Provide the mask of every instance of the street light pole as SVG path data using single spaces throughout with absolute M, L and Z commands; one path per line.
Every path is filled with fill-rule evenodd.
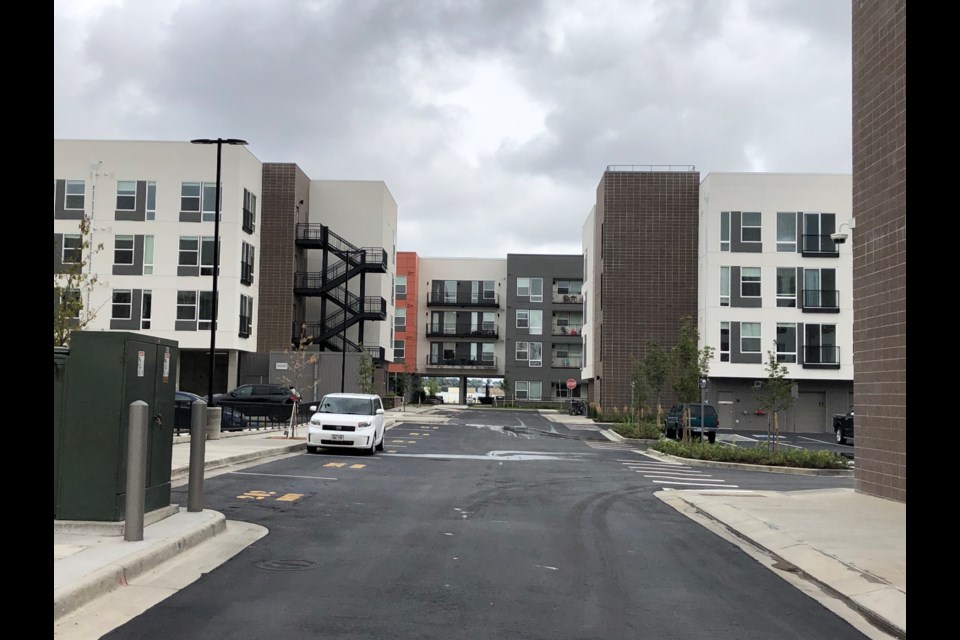
M 192 144 L 216 145 L 216 166 L 214 236 L 214 259 L 212 283 L 212 311 L 210 335 L 210 347 L 208 393 L 208 406 L 213 406 L 216 336 L 218 313 L 218 275 L 220 260 L 220 239 L 219 230 L 221 211 L 221 169 L 222 145 L 247 145 L 246 141 L 238 139 L 229 139 L 218 138 L 214 139 L 197 139 L 191 140 Z M 203 209 L 201 204 L 201 222 Z M 203 191 L 201 186 L 201 203 Z

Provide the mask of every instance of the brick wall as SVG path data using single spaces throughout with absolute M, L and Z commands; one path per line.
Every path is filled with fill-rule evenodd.
M 853 210 L 856 226 L 843 250 L 853 250 L 854 322 L 855 484 L 857 491 L 906 503 L 906 138 L 905 0 L 877 2 L 853 1 L 852 26 L 853 78 Z

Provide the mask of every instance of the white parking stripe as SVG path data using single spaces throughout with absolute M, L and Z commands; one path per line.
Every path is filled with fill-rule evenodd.
M 690 480 L 694 479 L 699 480 L 703 482 L 710 483 L 723 483 L 726 481 L 721 479 L 693 478 L 682 476 L 658 475 L 645 475 L 644 478 L 663 478 L 677 480 Z
M 634 470 L 638 473 L 654 473 L 652 474 L 662 473 L 681 476 L 692 477 L 710 477 L 710 474 L 704 474 L 698 471 L 674 471 L 659 469 L 647 469 L 643 470 Z
M 657 480 L 653 480 L 654 483 L 671 485 L 692 486 L 711 487 L 715 488 L 719 485 L 713 484 L 696 483 L 688 482 L 667 481 Z M 738 488 L 738 485 L 724 485 L 724 488 Z

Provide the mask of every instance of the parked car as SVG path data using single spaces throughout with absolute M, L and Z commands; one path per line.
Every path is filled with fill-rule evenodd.
M 715 443 L 717 430 L 719 426 L 719 416 L 714 406 L 709 404 L 690 403 L 678 405 L 679 410 L 676 427 L 676 439 L 682 439 L 688 408 L 690 416 L 690 434 L 695 439 L 701 439 L 705 434 L 710 444 Z
M 845 414 L 835 414 L 833 417 L 833 426 L 835 433 L 836 443 L 845 445 L 848 439 L 854 439 L 854 409 L 851 407 Z
M 296 390 L 287 385 L 267 383 L 241 385 L 228 393 L 214 395 L 215 404 L 240 410 L 246 416 L 274 422 L 283 422 L 290 420 L 293 403 L 299 403 L 301 396 Z
M 191 430 L 192 412 L 192 404 L 197 400 L 205 400 L 205 398 L 189 392 L 181 391 L 175 391 L 175 406 L 174 423 L 176 432 Z M 240 411 L 225 405 L 221 412 L 221 431 L 240 431 L 250 427 L 250 419 Z
M 375 394 L 332 393 L 324 396 L 318 405 L 313 405 L 308 408 L 313 414 L 309 422 L 306 447 L 309 453 L 318 453 L 320 448 L 344 448 L 361 449 L 369 455 L 374 455 L 376 451 L 382 451 L 385 425 L 385 413 L 380 396 Z

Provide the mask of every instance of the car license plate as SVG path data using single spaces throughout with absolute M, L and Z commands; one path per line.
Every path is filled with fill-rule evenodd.
M 344 439 L 344 435 L 342 434 L 330 434 L 330 439 L 335 441 L 339 441 Z

